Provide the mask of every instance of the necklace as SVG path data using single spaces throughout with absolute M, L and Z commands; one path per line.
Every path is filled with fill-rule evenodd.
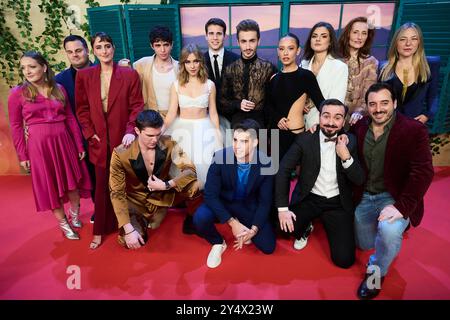
M 170 58 L 169 63 L 162 64 L 164 63 L 157 63 L 155 60 L 155 66 L 158 71 L 163 73 L 168 71 L 172 69 L 173 65 L 172 66 L 172 62 Z

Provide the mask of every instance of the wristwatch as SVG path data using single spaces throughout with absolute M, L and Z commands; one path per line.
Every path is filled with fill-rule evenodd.
M 167 181 L 165 181 L 166 190 L 170 189 L 171 187 L 170 183 Z

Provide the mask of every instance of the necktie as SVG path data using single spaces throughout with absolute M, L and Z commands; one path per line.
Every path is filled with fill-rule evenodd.
M 215 78 L 216 80 L 220 79 L 220 74 L 219 67 L 217 59 L 218 58 L 218 54 L 215 54 L 213 55 L 214 59 L 214 70 Z
M 337 137 L 333 137 L 335 138 L 326 138 L 325 137 L 324 142 L 336 142 L 337 141 Z

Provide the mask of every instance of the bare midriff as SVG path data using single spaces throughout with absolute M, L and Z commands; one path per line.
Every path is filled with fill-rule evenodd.
M 303 112 L 305 104 L 307 97 L 305 93 L 293 103 L 290 109 L 287 117 L 289 120 L 287 123 L 288 127 L 291 132 L 296 134 L 300 133 L 304 131 L 304 119 Z
M 207 108 L 193 107 L 187 107 L 183 108 L 180 108 L 180 118 L 187 119 L 201 119 L 207 117 Z

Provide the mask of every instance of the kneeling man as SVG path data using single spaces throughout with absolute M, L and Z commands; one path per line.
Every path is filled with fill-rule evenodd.
M 316 218 L 320 218 L 324 226 L 328 239 L 332 260 L 337 267 L 348 268 L 355 262 L 355 245 L 353 224 L 354 212 L 354 205 L 352 199 L 352 184 L 361 185 L 364 181 L 364 173 L 358 161 L 356 139 L 353 135 L 348 135 L 348 146 L 344 135 L 338 136 L 344 126 L 347 109 L 338 99 L 327 99 L 319 107 L 320 114 L 319 123 L 320 129 L 314 133 L 306 132 L 299 135 L 282 160 L 275 184 L 275 202 L 278 209 L 279 222 L 282 230 L 293 233 L 296 239 L 294 243 L 294 249 L 301 250 L 306 246 L 312 220 Z M 289 206 L 290 174 L 300 164 L 301 171 Z
M 244 244 L 254 243 L 257 248 L 266 254 L 271 254 L 275 248 L 275 236 L 274 231 L 269 221 L 269 212 L 271 207 L 273 184 L 273 173 L 270 172 L 271 164 L 268 156 L 257 150 L 258 141 L 257 133 L 261 126 L 253 119 L 246 119 L 235 125 L 233 135 L 233 146 L 216 152 L 208 172 L 204 193 L 205 202 L 196 212 L 194 216 L 194 223 L 198 234 L 207 240 L 212 246 L 207 261 L 207 267 L 216 268 L 221 262 L 221 257 L 227 246 L 225 241 L 214 225 L 214 222 L 227 223 L 230 227 L 235 238 L 235 249 L 241 249 Z
M 118 220 L 119 232 L 118 240 L 121 245 L 131 249 L 138 249 L 147 242 L 147 227 L 154 229 L 158 227 L 165 216 L 168 208 L 182 201 L 186 200 L 189 214 L 190 209 L 189 202 L 198 195 L 198 185 L 195 167 L 180 147 L 168 136 L 162 136 L 161 131 L 163 124 L 163 119 L 157 111 L 151 110 L 144 110 L 137 116 L 135 132 L 138 138 L 131 144 L 129 148 L 125 148 L 121 145 L 115 148 L 112 155 L 110 170 L 110 194 L 114 210 Z M 177 176 L 171 176 L 171 172 L 177 172 Z

